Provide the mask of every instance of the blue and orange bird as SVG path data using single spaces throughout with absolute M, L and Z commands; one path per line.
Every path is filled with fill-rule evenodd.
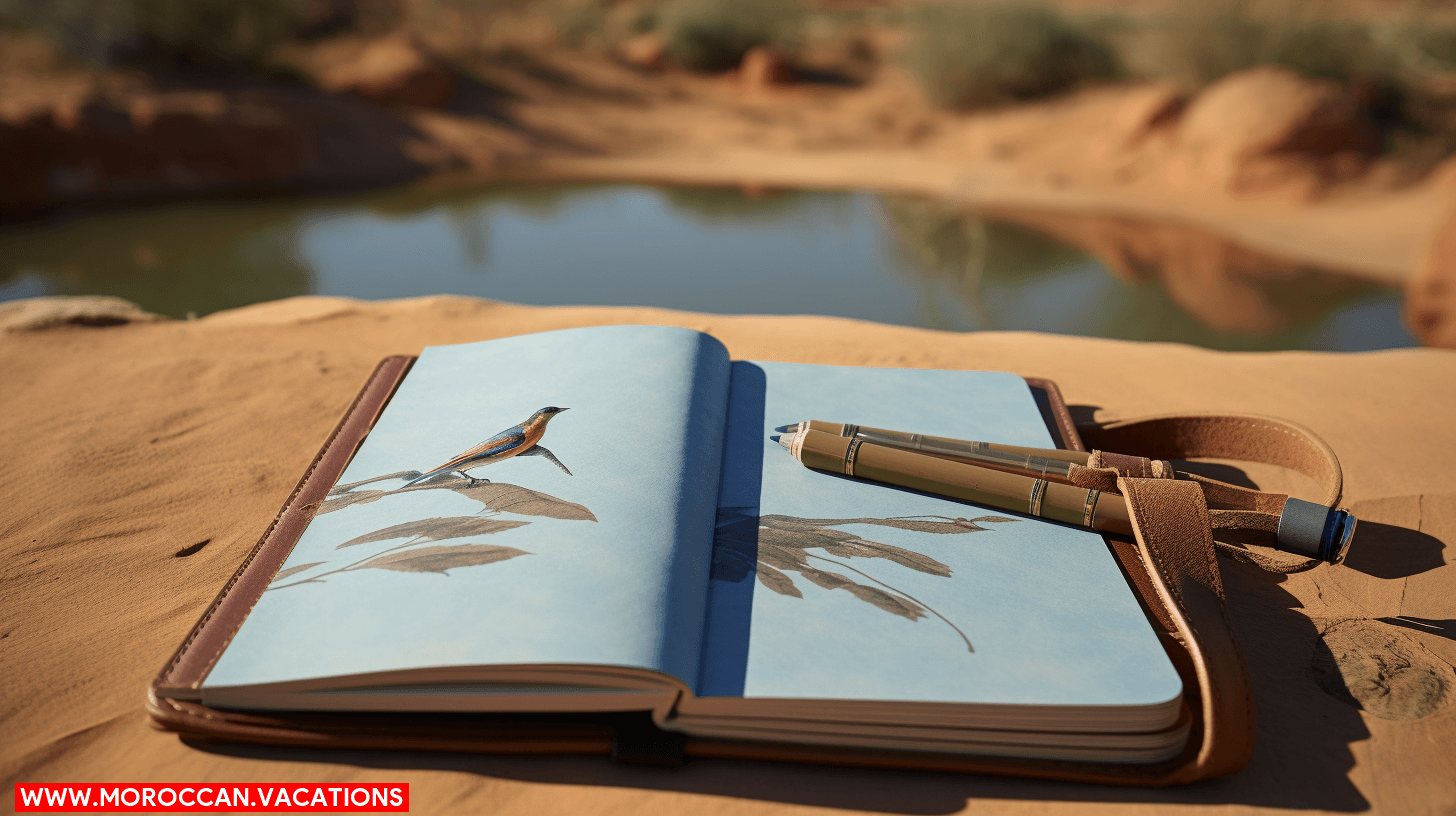
M 507 429 L 463 452 L 438 467 L 423 473 L 402 487 L 408 487 L 444 474 L 457 473 L 469 481 L 472 485 L 489 480 L 471 478 L 466 471 L 518 456 L 544 456 L 569 475 L 573 475 L 549 450 L 538 444 L 544 435 L 547 424 L 556 415 L 568 409 L 551 406 L 538 410 L 522 423 Z

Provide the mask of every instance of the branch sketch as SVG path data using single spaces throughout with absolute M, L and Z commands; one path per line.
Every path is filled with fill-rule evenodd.
M 385 480 L 396 479 L 413 480 L 421 475 L 419 471 L 403 471 L 335 487 L 316 509 L 316 514 L 323 514 L 340 510 L 353 505 L 373 502 L 387 496 L 425 490 L 446 489 L 481 503 L 487 509 L 505 512 L 570 520 L 597 520 L 590 510 L 582 505 L 566 501 L 550 495 L 511 484 L 473 480 L 457 476 L 399 488 L 394 490 L 353 490 L 358 487 Z
M 528 525 L 530 521 L 495 518 L 503 513 L 576 521 L 598 521 L 587 507 L 523 487 L 460 476 L 442 476 L 426 483 L 410 484 L 422 475 L 417 471 L 403 471 L 335 487 L 325 500 L 311 507 L 316 516 L 379 500 L 386 496 L 423 490 L 447 489 L 483 505 L 474 516 L 435 517 L 403 522 L 355 537 L 334 546 L 338 550 L 400 539 L 405 541 L 373 552 L 344 566 L 302 577 L 306 572 L 328 564 L 327 560 L 293 566 L 279 572 L 270 584 L 269 591 L 325 581 L 328 576 L 365 569 L 382 569 L 400 572 L 424 572 L 448 575 L 448 570 L 499 562 L 530 553 L 516 548 L 478 543 L 443 545 L 436 542 L 495 534 Z M 386 480 L 401 480 L 407 483 L 401 488 L 391 490 L 355 489 Z
M 931 557 L 892 545 L 869 540 L 834 527 L 851 524 L 866 524 L 931 534 L 961 534 L 987 530 L 982 524 L 1014 522 L 1018 519 L 988 515 L 972 519 L 931 516 L 885 518 L 810 519 L 774 514 L 758 516 L 753 508 L 725 507 L 718 509 L 710 579 L 739 583 L 752 574 L 767 589 L 787 597 L 804 598 L 788 573 L 795 573 L 824 589 L 841 589 L 881 610 L 914 621 L 933 614 L 959 635 L 970 653 L 975 650 L 963 630 L 932 607 L 909 594 L 867 574 L 839 559 L 866 558 L 881 559 L 919 572 L 940 577 L 951 577 L 951 568 Z M 866 581 L 862 583 L 835 570 L 849 571 Z

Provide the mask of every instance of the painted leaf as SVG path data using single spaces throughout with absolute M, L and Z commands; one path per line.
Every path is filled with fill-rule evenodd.
M 805 532 L 796 531 L 790 532 L 774 528 L 760 529 L 758 559 L 777 558 L 776 566 L 785 569 L 794 569 L 785 562 L 790 551 L 819 548 L 833 555 L 843 557 L 880 558 L 924 573 L 945 577 L 952 576 L 952 569 L 932 557 L 892 545 L 867 540 L 838 531 L 815 528 Z M 771 547 L 771 555 L 765 556 L 765 546 Z
M 710 579 L 742 582 L 751 571 L 765 588 L 784 596 L 804 598 L 790 574 L 796 573 L 815 585 L 830 590 L 840 589 L 879 609 L 912 622 L 935 614 L 961 638 L 969 653 L 975 650 L 962 630 L 938 612 L 885 583 L 882 588 L 862 583 L 844 574 L 811 566 L 809 560 L 824 561 L 863 576 L 868 582 L 881 583 L 852 566 L 832 559 L 878 558 L 933 576 L 951 577 L 952 569 L 932 557 L 903 548 L 864 539 L 853 533 L 833 528 L 837 525 L 867 524 L 933 534 L 960 534 L 987 530 L 979 524 L 1018 521 L 1014 518 L 987 516 L 973 519 L 940 517 L 809 519 L 775 514 L 759 517 L 754 507 L 719 507 L 715 521 L 714 546 Z M 809 550 L 821 550 L 825 555 L 816 555 Z
M 866 601 L 883 610 L 907 619 L 913 621 L 926 616 L 924 608 L 906 598 L 873 587 L 852 583 L 843 588 L 859 599 Z
M 803 598 L 802 593 L 795 587 L 791 578 L 779 570 L 765 564 L 759 564 L 756 571 L 756 577 L 763 586 L 778 594 L 798 598 Z
M 835 589 L 855 584 L 853 580 L 837 573 L 831 572 L 810 567 L 801 570 L 801 574 L 812 583 L 826 589 Z
M 467 536 L 490 534 L 526 525 L 531 522 L 465 516 L 461 517 L 437 517 L 399 524 L 357 537 L 338 545 L 336 549 L 402 537 L 417 537 L 431 541 L 445 540 Z
M 800 572 L 806 579 L 825 589 L 844 589 L 856 597 L 892 614 L 914 621 L 926 616 L 924 608 L 910 600 L 874 587 L 861 584 L 845 576 L 829 571 L 809 568 Z
M 358 486 L 391 479 L 410 479 L 417 478 L 422 474 L 418 471 L 402 471 L 347 484 L 341 485 L 336 485 L 330 492 L 330 496 L 342 494 L 347 492 Z
M 481 544 L 465 544 L 461 545 L 437 545 L 384 554 L 350 569 L 383 569 L 405 572 L 424 572 L 444 574 L 450 569 L 487 564 L 506 560 L 529 553 L 515 548 Z
M 782 570 L 799 571 L 807 567 L 806 555 L 801 548 L 784 546 L 771 541 L 760 540 L 757 555 L 759 565 L 766 565 Z
M 270 583 L 275 583 L 282 580 L 299 573 L 320 565 L 327 562 L 315 562 L 313 563 L 303 564 L 280 571 L 273 579 Z
M 524 515 L 540 516 L 568 520 L 598 521 L 592 512 L 585 506 L 563 500 L 547 494 L 514 485 L 499 483 L 486 483 L 473 486 L 449 486 L 454 492 L 480 502 L 494 510 Z
M 371 502 L 376 500 L 386 495 L 386 491 L 372 490 L 352 492 L 346 492 L 331 496 L 318 507 L 316 514 L 322 514 L 345 508 L 352 505 Z
M 823 548 L 829 554 L 844 557 L 880 558 L 923 573 L 949 578 L 954 573 L 948 566 L 929 556 L 891 545 L 861 539 L 851 542 L 832 544 Z

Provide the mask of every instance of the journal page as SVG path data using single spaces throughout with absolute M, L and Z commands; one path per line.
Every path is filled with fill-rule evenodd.
M 719 505 L 698 712 L 730 713 L 730 698 L 1099 706 L 1166 706 L 1181 695 L 1181 683 L 1104 542 L 1098 534 L 1014 514 L 809 470 L 771 439 L 778 427 L 811 419 L 1026 446 L 1051 447 L 1053 443 L 1025 380 L 1008 373 L 854 368 L 767 363 L 735 363 Z
M 206 689 L 447 666 L 582 664 L 632 667 L 666 673 L 691 686 L 697 675 L 711 536 L 729 372 L 726 349 L 710 336 L 678 328 L 624 326 L 577 329 L 425 349 L 274 580 L 203 684 Z

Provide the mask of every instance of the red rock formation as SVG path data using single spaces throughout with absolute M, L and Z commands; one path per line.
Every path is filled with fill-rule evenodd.
M 283 61 L 303 71 L 318 88 L 334 93 L 351 93 L 382 105 L 436 108 L 445 107 L 456 92 L 456 75 L 444 62 L 426 51 L 406 34 L 395 34 L 379 38 L 340 37 L 304 48 L 291 49 L 284 54 Z
M 1309 79 L 1284 68 L 1265 66 L 1231 74 L 1210 86 L 1193 99 L 1182 116 L 1176 133 L 1177 147 L 1190 171 L 1234 194 L 1251 194 L 1279 189 L 1292 190 L 1305 199 L 1316 196 L 1324 188 L 1357 175 L 1380 147 L 1375 128 L 1349 95 L 1333 83 Z
M 408 156 L 409 141 L 421 138 L 408 124 L 372 107 L 311 92 L 274 86 L 229 91 L 134 92 L 123 96 L 94 95 L 76 109 L 33 110 L 21 119 L 0 124 L 0 215 L 73 203 L 290 189 L 331 184 L 400 181 L 425 170 Z
M 752 93 L 765 91 L 788 81 L 791 75 L 791 69 L 787 61 L 780 52 L 769 46 L 760 46 L 749 49 L 741 60 L 739 71 L 739 79 L 746 91 Z
M 1404 303 L 1404 317 L 1407 327 L 1423 345 L 1456 349 L 1456 212 L 1439 231 L 1406 288 Z

